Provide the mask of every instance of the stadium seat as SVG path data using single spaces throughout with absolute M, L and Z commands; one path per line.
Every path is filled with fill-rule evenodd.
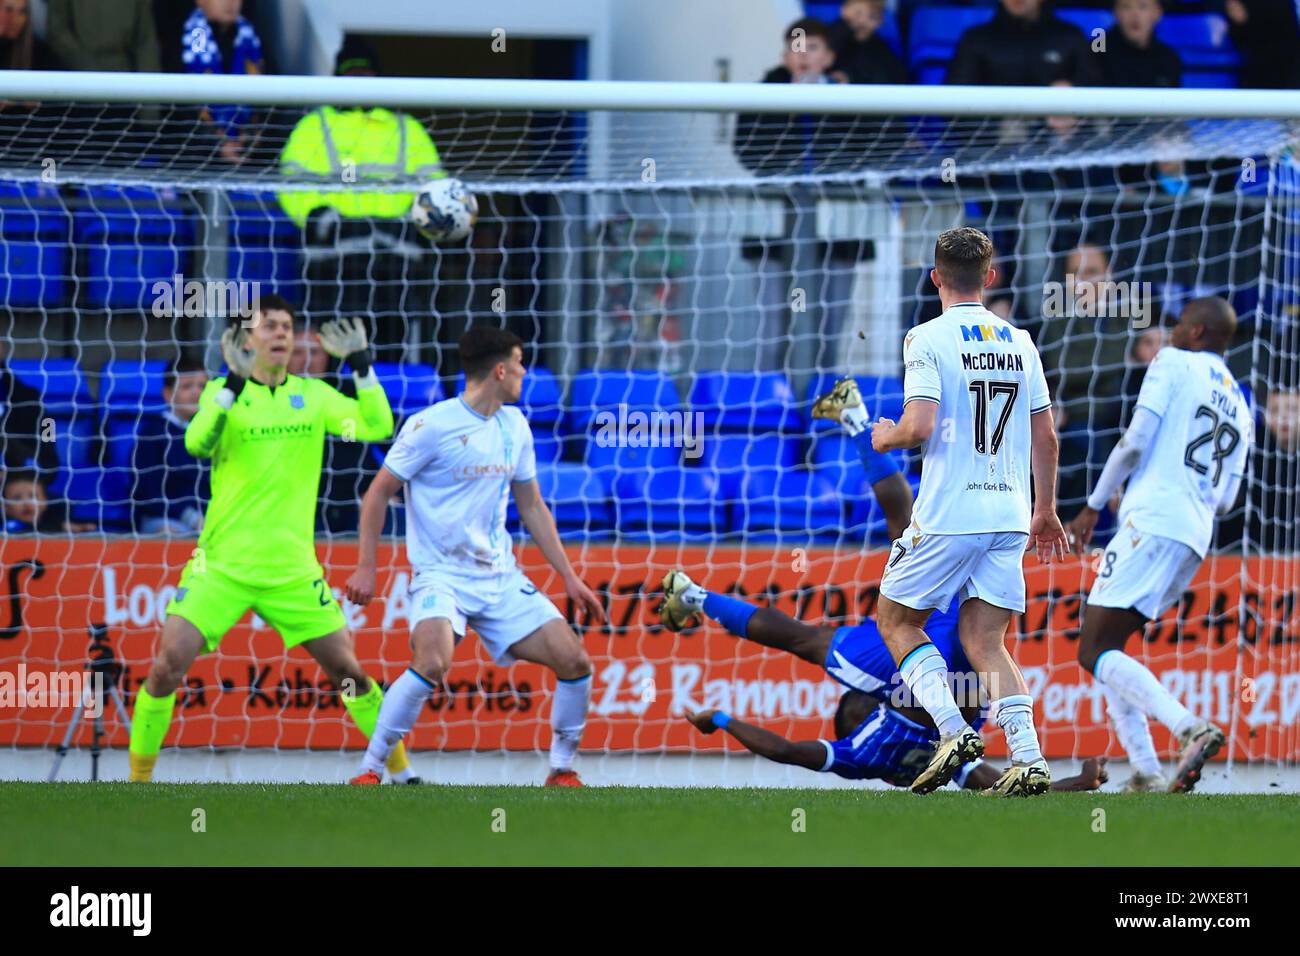
M 68 300 L 72 268 L 70 246 L 71 219 L 54 185 L 21 183 L 0 183 L 0 305 L 9 308 L 46 308 L 64 305 Z
M 903 402 L 903 384 L 900 378 L 889 376 L 855 376 L 867 412 L 873 421 L 882 416 L 897 421 L 902 414 Z M 814 433 L 833 429 L 843 431 L 837 423 L 811 417 L 811 407 L 818 397 L 827 393 L 842 376 L 827 372 L 814 375 L 810 381 L 806 404 L 804 408 Z
M 586 466 L 603 474 L 606 481 L 612 484 L 616 475 L 623 472 L 654 470 L 677 467 L 682 461 L 681 448 L 658 446 L 636 446 L 628 444 L 604 444 L 594 434 L 587 443 Z
M 106 363 L 101 370 L 100 400 L 109 417 L 128 417 L 135 421 L 143 414 L 164 412 L 168 407 L 163 397 L 163 385 L 168 363 L 163 360 L 132 361 L 119 359 Z
M 440 378 L 431 366 L 390 363 L 375 363 L 373 367 L 388 396 L 396 417 L 400 419 L 419 412 L 443 398 Z
M 613 534 L 615 526 L 610 499 L 610 487 L 602 475 L 581 465 L 562 463 L 538 468 L 537 478 L 541 496 L 552 510 L 560 536 L 587 539 L 608 537 Z M 514 534 L 521 525 L 512 495 L 509 500 L 507 518 L 508 526 Z
M 991 19 L 995 11 L 992 7 L 927 7 L 916 8 L 910 23 L 907 62 L 910 71 L 920 83 L 941 84 L 946 73 L 948 61 L 952 58 L 961 35 L 968 29 Z
M 553 372 L 545 366 L 535 366 L 526 372 L 519 407 L 536 431 L 542 426 L 552 427 L 563 418 L 562 392 L 558 380 Z M 457 374 L 455 390 L 457 395 L 464 391 L 465 376 L 463 371 Z
M 158 295 L 153 289 L 158 282 L 173 284 L 175 275 L 187 273 L 195 238 L 194 220 L 188 209 L 175 194 L 136 187 L 94 186 L 82 190 L 83 202 L 73 214 L 73 238 L 82 253 L 84 278 L 80 303 L 86 307 L 100 309 L 127 309 L 149 311 Z
M 805 14 L 821 20 L 829 26 L 840 19 L 841 0 L 806 0 L 804 7 Z M 902 56 L 903 47 L 900 28 L 897 19 L 892 11 L 885 9 L 883 18 L 878 34 L 890 47 L 896 55 Z
M 743 480 L 733 510 L 733 525 L 738 529 L 744 529 L 747 537 L 763 539 L 771 536 L 810 539 L 814 537 L 829 541 L 838 540 L 843 530 L 845 511 L 843 501 L 825 477 L 808 470 L 793 470 L 777 473 L 762 469 L 749 472 Z
M 599 413 L 604 412 L 618 414 L 620 405 L 627 405 L 628 411 L 663 412 L 682 412 L 682 405 L 677 386 L 671 378 L 654 371 L 634 370 L 587 369 L 579 372 L 574 378 L 570 390 L 567 418 L 570 432 L 576 435 L 586 433 Z
M 1091 44 L 1095 30 L 1108 30 L 1116 21 L 1114 16 L 1110 9 L 1073 8 L 1075 9 L 1056 9 L 1056 13 L 1059 18 L 1078 27 Z
M 794 431 L 800 429 L 801 417 L 795 405 L 793 392 L 783 372 L 745 372 L 716 370 L 698 373 L 691 390 L 689 403 L 691 412 L 703 412 L 705 432 L 711 434 L 721 431 L 753 433 L 765 431 Z
M 626 472 L 617 476 L 614 485 L 617 525 L 620 535 L 635 536 L 646 534 L 656 538 L 687 538 L 696 537 L 712 540 L 731 532 L 726 503 L 719 495 L 720 483 L 717 476 L 706 469 L 674 467 L 647 472 Z
M 263 283 L 266 288 L 296 303 L 302 303 L 304 287 L 301 256 L 302 234 L 298 226 L 283 213 L 274 193 L 232 190 L 228 195 L 231 210 L 228 270 L 230 277 L 238 281 Z
M 756 470 L 766 470 L 776 472 L 795 469 L 799 464 L 801 450 L 798 439 L 770 433 L 756 436 L 741 434 L 726 434 L 706 436 L 703 442 L 701 465 L 718 475 L 720 485 L 727 497 L 737 496 L 745 475 Z

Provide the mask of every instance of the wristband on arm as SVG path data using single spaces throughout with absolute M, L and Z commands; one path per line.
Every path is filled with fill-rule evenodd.
M 368 348 L 349 353 L 346 358 L 346 361 L 356 376 L 364 378 L 370 370 L 372 366 L 372 355 Z
M 711 719 L 715 727 L 722 730 L 726 730 L 728 725 L 732 721 L 732 716 L 723 711 L 715 711 Z

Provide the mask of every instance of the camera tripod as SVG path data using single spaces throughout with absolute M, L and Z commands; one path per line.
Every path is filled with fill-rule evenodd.
M 106 624 L 91 624 L 90 629 L 90 646 L 86 669 L 91 672 L 96 707 L 92 722 L 91 765 L 91 782 L 98 781 L 98 766 L 104 732 L 105 690 L 111 696 L 122 722 L 129 734 L 131 725 L 128 711 L 119 685 L 122 669 L 108 640 Z M 47 778 L 47 782 L 54 782 L 70 747 L 88 705 L 84 693 L 73 713 L 63 740 L 56 750 L 54 761 Z

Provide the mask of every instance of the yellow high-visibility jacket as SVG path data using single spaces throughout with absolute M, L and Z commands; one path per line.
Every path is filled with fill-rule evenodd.
M 418 121 L 411 116 L 381 108 L 339 110 L 326 106 L 310 112 L 297 123 L 281 153 L 280 164 L 282 173 L 300 179 L 315 179 L 336 184 L 391 179 L 406 174 L 432 179 L 445 177 L 436 146 Z M 277 194 L 284 212 L 299 226 L 304 226 L 310 211 L 320 207 L 333 207 L 345 218 L 403 218 L 414 200 L 414 193 L 390 193 L 367 191 L 359 187 L 330 191 L 286 190 Z

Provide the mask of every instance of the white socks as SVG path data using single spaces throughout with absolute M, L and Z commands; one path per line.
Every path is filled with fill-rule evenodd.
M 1011 695 L 993 702 L 992 709 L 995 720 L 1004 733 L 1013 763 L 1024 765 L 1043 759 L 1033 721 L 1033 701 L 1030 695 Z
M 707 598 L 709 593 L 706 589 L 699 585 L 693 584 L 681 593 L 681 600 L 689 607 L 702 611 L 705 599 Z
M 855 436 L 870 427 L 870 416 L 862 405 L 849 408 L 844 408 L 841 412 L 840 421 L 842 426 L 850 436 Z
M 553 733 L 550 751 L 550 765 L 553 770 L 570 770 L 585 727 L 591 689 L 592 679 L 589 675 L 575 680 L 558 679 L 552 705 L 552 723 Z
M 434 687 L 409 667 L 391 686 L 385 694 L 380 710 L 375 730 L 370 739 L 362 764 L 363 769 L 383 775 L 386 761 L 393 748 L 412 728 L 416 722 L 421 708 Z
M 1126 703 L 1157 719 L 1176 734 L 1180 734 L 1196 724 L 1196 718 L 1164 688 L 1151 671 L 1135 659 L 1118 650 L 1109 650 L 1102 653 L 1095 664 L 1094 677 L 1098 682 L 1111 689 Z
M 1142 774 L 1153 776 L 1161 773 L 1161 765 L 1154 746 L 1146 714 L 1123 699 L 1113 687 L 1099 683 L 1107 704 L 1107 710 L 1120 742 L 1134 768 Z
M 947 664 L 932 643 L 927 642 L 910 651 L 900 664 L 899 672 L 902 679 L 911 692 L 913 700 L 921 706 L 930 714 L 942 736 L 946 737 L 960 732 L 968 726 L 957 705 L 948 682 Z

